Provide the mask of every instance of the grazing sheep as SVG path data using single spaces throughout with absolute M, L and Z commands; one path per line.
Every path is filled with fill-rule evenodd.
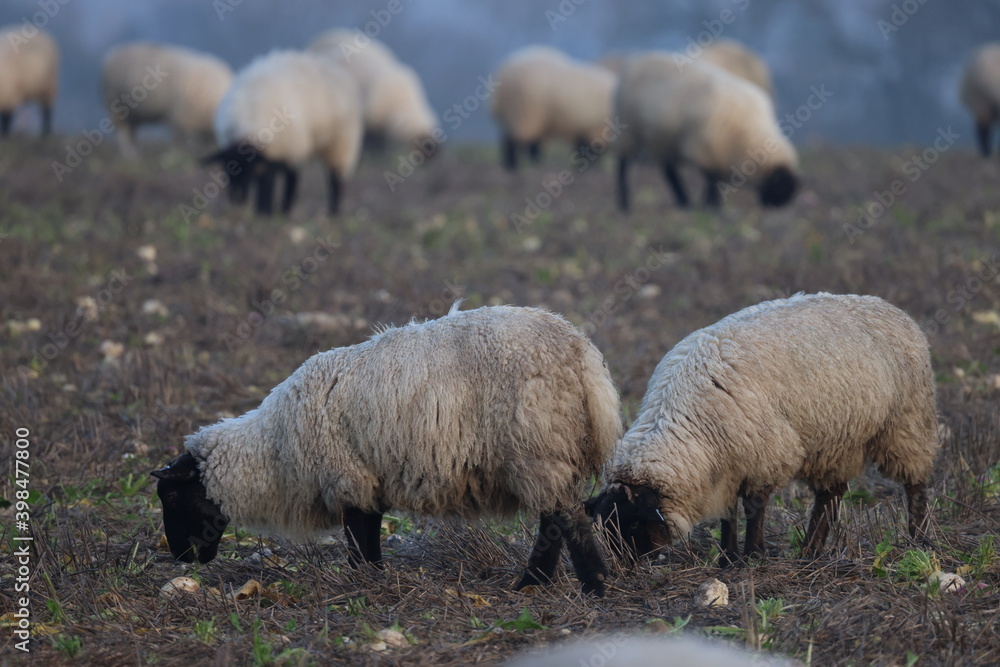
M 733 562 L 738 556 L 735 521 L 738 498 L 742 498 L 747 520 L 745 552 L 764 553 L 764 511 L 770 495 L 794 478 L 808 481 L 816 496 L 805 538 L 804 553 L 819 555 L 849 481 L 861 474 L 866 462 L 874 462 L 883 474 L 905 485 L 908 503 L 910 536 L 924 535 L 926 515 L 925 487 L 938 449 L 935 391 L 927 340 L 913 319 L 878 297 L 819 293 L 766 302 L 746 308 L 684 338 L 662 359 L 653 374 L 637 418 L 616 449 L 605 489 L 587 505 L 589 513 L 608 519 L 635 555 L 652 552 L 685 535 L 700 521 L 721 517 L 723 559 Z
M 330 56 L 351 73 L 358 82 L 364 107 L 365 142 L 374 147 L 383 147 L 388 139 L 404 143 L 422 143 L 431 140 L 438 128 L 437 119 L 427 100 L 420 77 L 412 68 L 398 61 L 392 51 L 385 44 L 373 39 L 360 40 L 357 32 L 341 29 L 333 29 L 320 34 L 309 44 L 308 51 Z
M 155 43 L 137 42 L 119 46 L 106 55 L 102 68 L 102 99 L 117 130 L 119 146 L 123 155 L 134 156 L 136 152 L 134 134 L 139 125 L 165 123 L 178 135 L 195 136 L 206 141 L 211 140 L 214 116 L 221 99 L 233 81 L 233 72 L 227 64 L 215 56 L 181 47 Z
M 1000 44 L 987 44 L 976 51 L 967 64 L 961 81 L 960 92 L 961 101 L 971 112 L 976 125 L 978 144 L 983 157 L 988 157 L 991 152 L 991 129 L 1000 116 Z
M 574 61 L 564 54 L 549 47 L 533 46 L 517 51 L 504 62 L 496 73 L 497 88 L 491 99 L 491 111 L 502 132 L 502 153 L 504 166 L 511 171 L 517 168 L 517 151 L 525 146 L 534 162 L 539 161 L 541 142 L 553 139 L 565 140 L 580 149 L 597 140 L 604 140 L 612 117 L 612 98 L 616 77 L 609 69 L 598 65 Z
M 732 74 L 757 85 L 773 98 L 774 93 L 772 79 L 768 67 L 760 57 L 735 40 L 720 39 L 704 49 L 702 56 L 705 60 L 723 69 Z
M 223 163 L 230 178 L 230 199 L 236 203 L 245 202 L 252 184 L 257 186 L 256 211 L 271 215 L 276 176 L 283 174 L 286 182 L 281 212 L 288 214 L 294 201 L 298 180 L 298 166 L 316 154 L 329 169 L 329 212 L 334 215 L 338 211 L 343 180 L 353 174 L 358 161 L 363 130 L 360 98 L 356 82 L 346 70 L 327 57 L 296 51 L 275 51 L 256 59 L 238 73 L 232 85 L 220 103 L 215 118 L 215 134 L 221 150 L 203 161 Z
M 616 112 L 624 130 L 616 143 L 619 153 L 618 184 L 620 209 L 629 210 L 627 177 L 628 163 L 646 153 L 661 168 L 681 207 L 688 206 L 688 197 L 677 171 L 677 165 L 688 163 L 702 171 L 706 179 L 706 204 L 713 207 L 721 204 L 720 188 L 727 177 L 733 189 L 745 183 L 758 188 L 761 203 L 766 206 L 782 206 L 791 199 L 797 187 L 797 152 L 778 127 L 771 101 L 762 89 L 709 63 L 694 60 L 680 67 L 670 53 L 652 52 L 629 60 L 616 93 Z
M 581 481 L 600 470 L 621 432 L 618 397 L 599 351 L 564 318 L 533 308 L 489 307 L 465 312 L 453 311 L 438 320 L 387 329 L 364 343 L 317 354 L 273 390 L 256 411 L 203 428 L 185 440 L 186 453 L 155 474 L 163 506 L 165 531 L 174 557 L 191 562 L 196 546 L 201 563 L 214 558 L 221 533 L 228 522 L 295 537 L 324 532 L 343 522 L 348 539 L 350 564 L 381 563 L 379 533 L 383 512 L 393 508 L 436 516 L 507 516 L 522 508 L 541 512 L 538 538 L 518 588 L 552 580 L 564 539 L 584 590 L 602 596 L 606 571 L 578 496 Z
M 591 637 L 585 640 L 571 641 L 546 649 L 539 653 L 534 649 L 529 649 L 521 656 L 507 663 L 508 667 L 577 667 L 581 666 L 622 667 L 632 667 L 638 665 L 655 665 L 659 667 L 774 667 L 796 664 L 791 661 L 765 653 L 750 653 L 725 644 L 691 636 L 665 637 L 630 635 L 624 633 Z
M 10 132 L 14 111 L 23 104 L 36 101 L 40 106 L 42 115 L 42 136 L 51 134 L 51 123 L 52 107 L 56 97 L 58 81 L 59 51 L 54 39 L 46 32 L 36 29 L 28 37 L 26 28 L 20 25 L 12 25 L 0 28 L 0 136 L 7 136 Z

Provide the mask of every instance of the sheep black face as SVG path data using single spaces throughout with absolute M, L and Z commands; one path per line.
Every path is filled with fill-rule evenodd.
M 799 179 L 790 169 L 784 166 L 779 166 L 771 171 L 760 185 L 759 193 L 761 204 L 766 207 L 780 207 L 786 205 L 793 197 L 798 187 Z
M 622 553 L 628 552 L 636 559 L 654 553 L 671 543 L 669 529 L 659 509 L 660 497 L 656 490 L 648 486 L 633 487 L 623 483 L 615 483 L 608 486 L 595 497 L 585 502 L 585 508 L 588 514 L 597 521 L 601 521 Z
M 196 552 L 199 562 L 207 563 L 216 556 L 221 537 L 229 521 L 216 502 L 209 499 L 194 457 L 189 453 L 185 453 L 162 468 L 150 473 L 158 479 L 157 492 L 163 507 L 164 528 L 171 552 L 174 557 L 188 563 L 193 562 Z

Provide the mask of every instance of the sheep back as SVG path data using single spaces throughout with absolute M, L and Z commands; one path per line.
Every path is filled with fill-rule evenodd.
M 578 502 L 580 480 L 601 470 L 621 432 L 618 397 L 599 351 L 561 316 L 531 308 L 495 307 L 454 313 L 437 320 L 388 329 L 361 344 L 317 354 L 271 392 L 256 411 L 203 428 L 187 439 L 186 447 L 201 463 L 202 478 L 209 495 L 238 524 L 293 536 L 326 530 L 340 522 L 340 508 L 348 505 L 368 512 L 393 508 L 437 516 L 507 515 L 519 509 L 549 511 Z
M 912 318 L 878 297 L 820 294 L 767 302 L 746 308 L 684 338 L 664 357 L 652 375 L 640 412 L 615 452 L 611 480 L 650 485 L 661 493 L 668 522 L 683 536 L 696 521 L 722 516 L 738 493 L 772 492 L 793 478 L 803 479 L 818 489 L 859 476 L 867 460 L 876 463 L 885 475 L 906 484 L 927 481 L 938 449 L 934 387 L 927 340 Z
M 21 25 L 12 25 L 0 28 L 0 111 L 10 111 L 27 102 L 37 102 L 50 107 L 55 100 L 58 84 L 59 51 L 54 39 L 46 32 L 38 29 L 28 38 Z
M 721 39 L 706 47 L 702 55 L 706 61 L 713 64 L 738 77 L 757 85 L 773 98 L 773 83 L 769 69 L 762 59 L 737 41 L 726 39 Z
M 970 59 L 965 68 L 960 86 L 960 100 L 970 111 L 977 123 L 981 125 L 990 125 L 996 122 L 1000 109 L 1000 44 L 988 44 L 978 49 Z

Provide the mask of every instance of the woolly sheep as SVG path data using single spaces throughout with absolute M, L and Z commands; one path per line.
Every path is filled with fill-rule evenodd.
M 764 653 L 750 653 L 729 645 L 691 636 L 663 637 L 622 634 L 592 637 L 581 641 L 570 641 L 531 655 L 523 655 L 507 663 L 508 667 L 574 667 L 591 665 L 605 667 L 632 667 L 638 665 L 655 665 L 661 667 L 776 667 L 797 663 Z
M 491 99 L 491 111 L 502 132 L 502 153 L 504 166 L 511 171 L 517 168 L 517 151 L 525 146 L 534 161 L 538 162 L 542 142 L 553 139 L 565 140 L 580 149 L 596 141 L 607 141 L 608 128 L 612 125 L 612 98 L 616 77 L 609 69 L 598 65 L 574 61 L 564 54 L 549 47 L 533 46 L 515 52 L 501 65 L 496 74 L 497 87 Z
M 177 46 L 145 42 L 123 44 L 107 54 L 102 65 L 102 99 L 117 130 L 119 148 L 124 155 L 134 156 L 136 152 L 134 134 L 139 125 L 166 123 L 175 134 L 193 136 L 210 141 L 213 129 L 213 118 L 220 101 L 232 82 L 233 73 L 229 65 L 213 55 Z
M 1000 116 L 1000 44 L 988 44 L 979 48 L 970 59 L 965 68 L 960 87 L 960 99 L 972 114 L 976 126 L 978 143 L 982 156 L 989 157 L 991 150 L 991 129 Z
M 298 538 L 324 532 L 343 522 L 348 539 L 350 564 L 381 563 L 379 536 L 382 513 L 392 508 L 436 516 L 509 515 L 522 508 L 541 512 L 538 538 L 518 588 L 552 580 L 564 539 L 585 592 L 603 595 L 606 570 L 578 496 L 580 482 L 601 468 L 622 431 L 617 394 L 599 351 L 565 319 L 544 310 L 513 307 L 489 307 L 465 312 L 452 311 L 438 320 L 387 329 L 363 343 L 316 354 L 269 394 L 260 407 L 240 417 L 207 426 L 185 440 L 187 452 L 154 475 L 159 478 L 157 492 L 163 504 L 165 530 L 173 556 L 191 562 L 195 546 L 201 563 L 214 557 L 227 521 Z
M 702 56 L 706 61 L 717 66 L 734 75 L 757 85 L 773 98 L 773 84 L 769 69 L 760 57 L 735 40 L 720 39 L 704 49 Z
M 654 371 L 636 421 L 616 447 L 604 490 L 586 505 L 589 513 L 604 518 L 636 556 L 658 550 L 673 539 L 686 537 L 697 522 L 722 516 L 722 560 L 732 562 L 738 557 L 735 520 L 738 498 L 742 498 L 747 521 L 745 553 L 764 553 L 764 511 L 770 495 L 794 478 L 808 481 L 816 496 L 805 538 L 804 553 L 821 554 L 831 521 L 835 520 L 848 481 L 860 475 L 866 462 L 874 462 L 882 473 L 904 485 L 908 502 L 910 536 L 926 531 L 926 485 L 937 451 L 935 392 L 927 340 L 914 321 L 901 311 L 878 297 L 819 293 L 761 303 L 742 310 L 685 337 L 662 360 Z
M 390 48 L 377 40 L 368 38 L 360 33 L 343 29 L 333 29 L 320 34 L 309 44 L 308 51 L 330 56 L 351 73 L 359 84 L 364 110 L 366 142 L 380 147 L 389 139 L 405 143 L 419 143 L 431 140 L 438 130 L 437 119 L 427 100 L 419 75 L 410 67 L 398 61 Z
M 273 209 L 273 196 L 276 177 L 282 173 L 286 181 L 281 212 L 288 214 L 294 201 L 298 180 L 297 167 L 314 155 L 318 155 L 329 170 L 329 212 L 334 215 L 338 209 L 343 181 L 352 175 L 358 162 L 363 131 L 360 99 L 357 84 L 348 72 L 330 59 L 319 55 L 292 51 L 275 51 L 256 59 L 238 73 L 232 85 L 220 103 L 215 116 L 215 134 L 221 150 L 203 161 L 223 163 L 230 178 L 230 198 L 237 203 L 245 202 L 252 184 L 257 186 L 256 210 L 269 215 Z
M 7 136 L 10 132 L 14 111 L 23 104 L 36 101 L 41 107 L 43 137 L 51 133 L 51 114 L 57 91 L 59 58 L 58 48 L 52 37 L 46 32 L 35 28 L 29 37 L 25 28 L 19 24 L 0 28 L 0 136 Z
M 797 152 L 778 127 L 772 102 L 762 89 L 709 63 L 696 60 L 679 67 L 672 53 L 652 52 L 630 59 L 616 91 L 616 110 L 623 130 L 616 143 L 619 154 L 618 178 L 619 208 L 628 211 L 629 203 L 627 178 L 628 164 L 645 153 L 661 166 L 680 207 L 688 206 L 688 197 L 677 171 L 677 165 L 688 163 L 702 171 L 706 179 L 706 205 L 717 206 L 721 203 L 720 189 L 726 177 L 733 189 L 746 183 L 757 188 L 763 206 L 782 206 L 791 199 L 797 187 Z

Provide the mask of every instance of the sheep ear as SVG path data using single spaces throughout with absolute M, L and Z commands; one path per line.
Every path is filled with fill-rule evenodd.
M 198 470 L 197 463 L 193 456 L 189 453 L 185 453 L 162 468 L 157 470 L 151 471 L 151 475 L 161 480 L 182 481 L 196 479 L 198 476 Z

